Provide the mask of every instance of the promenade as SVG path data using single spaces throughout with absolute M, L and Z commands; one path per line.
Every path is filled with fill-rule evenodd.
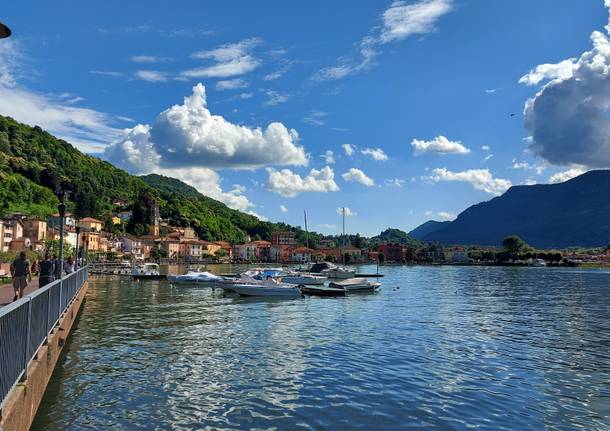
M 12 302 L 14 295 L 14 291 L 12 286 L 12 283 L 0 285 L 0 307 L 4 306 Z M 24 294 L 25 295 L 29 294 L 35 291 L 38 287 L 39 282 L 38 281 L 38 277 L 34 277 L 28 284 L 27 288 L 25 289 Z

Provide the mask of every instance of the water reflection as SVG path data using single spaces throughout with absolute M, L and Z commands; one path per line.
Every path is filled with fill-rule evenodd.
M 297 300 L 245 300 L 205 288 L 173 288 L 159 280 L 135 283 L 128 279 L 107 277 L 92 281 L 85 308 L 67 347 L 67 352 L 53 378 L 33 429 L 167 429 L 186 430 L 207 428 L 348 429 L 464 429 L 471 426 L 487 429 L 607 429 L 610 425 L 610 319 L 610 273 L 604 271 L 537 268 L 404 267 L 386 267 L 383 290 L 379 294 L 336 298 L 308 298 Z M 223 267 L 216 272 L 232 272 L 237 268 Z

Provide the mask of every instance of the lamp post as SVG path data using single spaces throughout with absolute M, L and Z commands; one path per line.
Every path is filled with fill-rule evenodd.
M 75 228 L 76 234 L 76 244 L 75 255 L 76 253 L 75 260 L 75 270 L 78 268 L 79 264 L 79 260 L 80 256 L 79 255 L 80 235 L 81 229 L 79 225 L 77 224 Z
M 60 232 L 59 255 L 59 267 L 57 270 L 58 277 L 61 278 L 62 274 L 63 266 L 63 259 L 65 228 L 65 218 L 66 206 L 65 202 L 66 194 L 65 192 L 61 192 L 61 201 L 58 207 L 60 218 Z
M 9 37 L 11 34 L 11 30 L 5 25 L 1 22 L 0 23 L 0 39 Z

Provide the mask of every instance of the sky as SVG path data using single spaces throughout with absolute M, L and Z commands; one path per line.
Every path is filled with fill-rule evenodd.
M 408 231 L 428 220 L 451 220 L 469 206 L 502 194 L 511 186 L 562 182 L 590 169 L 610 168 L 610 142 L 607 109 L 610 102 L 610 44 L 608 37 L 610 0 L 462 0 L 257 2 L 165 1 L 90 1 L 34 2 L 26 0 L 2 5 L 0 20 L 11 27 L 14 36 L 0 42 L 0 114 L 42 127 L 88 153 L 104 159 L 134 174 L 154 173 L 180 178 L 206 195 L 267 220 L 303 225 L 303 210 L 307 211 L 309 229 L 328 234 L 341 232 L 340 207 L 346 207 L 348 232 L 374 235 L 391 226 Z

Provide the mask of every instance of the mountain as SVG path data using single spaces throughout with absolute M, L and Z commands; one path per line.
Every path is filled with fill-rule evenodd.
M 91 216 L 107 221 L 114 210 L 112 201 L 117 198 L 125 199 L 134 210 L 142 206 L 144 201 L 153 198 L 159 202 L 161 216 L 177 226 L 192 226 L 202 238 L 209 240 L 243 241 L 248 234 L 253 238 L 268 239 L 273 231 L 282 230 L 296 231 L 298 239 L 304 235 L 301 230 L 282 223 L 263 222 L 256 217 L 229 208 L 224 204 L 201 194 L 194 188 L 176 179 L 155 175 L 140 177 L 134 176 L 102 160 L 82 153 L 66 141 L 54 137 L 37 126 L 32 127 L 19 123 L 8 117 L 0 116 L 0 216 L 14 212 L 45 216 L 57 212 L 58 199 L 55 193 L 59 190 L 68 191 L 68 208 L 80 217 Z M 146 230 L 146 225 L 133 223 L 127 228 L 139 233 Z
M 440 221 L 429 220 L 419 226 L 408 233 L 408 235 L 418 240 L 421 240 L 427 236 L 437 231 L 445 226 L 450 223 L 449 221 L 439 222 Z
M 457 219 L 423 236 L 422 241 L 439 241 L 444 244 L 487 245 L 499 246 L 503 238 L 509 235 L 518 235 L 531 245 L 540 248 L 564 248 L 573 246 L 592 247 L 607 246 L 610 235 L 610 170 L 590 171 L 563 183 L 542 185 L 518 186 L 512 187 L 500 197 L 471 206 L 460 214 Z
M 401 230 L 393 228 L 389 228 L 382 232 L 378 235 L 370 239 L 371 243 L 375 244 L 384 243 L 398 243 L 407 246 L 417 247 L 421 246 L 421 242 L 414 238 L 409 234 Z

